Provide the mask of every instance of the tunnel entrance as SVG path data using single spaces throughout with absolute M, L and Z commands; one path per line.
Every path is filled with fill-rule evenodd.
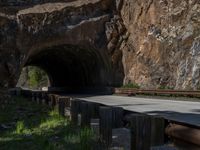
M 92 49 L 86 48 L 81 48 L 76 46 L 68 45 L 57 46 L 51 47 L 36 51 L 33 53 L 28 54 L 28 57 L 25 66 L 37 66 L 42 69 L 48 74 L 50 85 L 53 87 L 65 87 L 73 89 L 77 89 L 89 87 L 105 87 L 110 86 L 112 82 L 111 73 L 111 68 L 109 64 L 108 58 L 103 52 Z

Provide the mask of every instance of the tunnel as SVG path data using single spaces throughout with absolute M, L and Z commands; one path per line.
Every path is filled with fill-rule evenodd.
M 36 51 L 28 55 L 27 60 L 24 67 L 29 66 L 35 66 L 39 67 L 45 71 L 48 75 L 50 82 L 50 87 L 64 87 L 76 90 L 76 89 L 96 87 L 107 87 L 112 84 L 111 71 L 111 67 L 110 67 L 108 59 L 106 55 L 100 51 L 94 49 L 86 48 L 81 48 L 77 46 L 67 45 L 60 45 L 58 46 L 48 47 L 44 49 Z

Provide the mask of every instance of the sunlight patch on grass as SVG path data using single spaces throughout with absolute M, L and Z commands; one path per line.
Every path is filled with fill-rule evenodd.
M 77 127 L 72 125 L 68 119 L 59 115 L 58 109 L 53 110 L 46 106 L 38 105 L 27 100 L 20 98 L 16 98 L 14 103 L 7 106 L 5 110 L 0 110 L 0 114 L 5 114 L 5 116 L 1 116 L 2 118 L 2 123 L 6 124 L 15 123 L 13 127 L 0 133 L 0 150 L 13 150 L 11 149 L 19 150 L 27 150 L 25 149 L 34 150 L 62 150 L 66 149 L 75 150 L 87 150 L 91 149 L 92 145 L 93 137 L 93 133 L 90 129 Z M 9 119 L 4 119 L 4 117 L 9 117 Z

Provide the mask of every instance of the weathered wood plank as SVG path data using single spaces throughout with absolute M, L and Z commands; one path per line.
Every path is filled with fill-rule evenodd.
M 112 107 L 112 127 L 115 128 L 119 128 L 123 127 L 123 115 L 124 111 L 123 113 L 123 108 L 119 107 Z
M 131 150 L 150 150 L 151 144 L 151 118 L 149 116 L 140 114 L 133 114 L 130 116 L 131 130 Z
M 104 143 L 106 147 L 109 147 L 112 143 L 112 108 L 110 107 L 102 107 L 104 106 L 100 107 L 100 140 Z
M 156 116 L 152 116 L 151 119 L 151 146 L 160 146 L 164 144 L 165 127 L 165 122 L 164 118 Z

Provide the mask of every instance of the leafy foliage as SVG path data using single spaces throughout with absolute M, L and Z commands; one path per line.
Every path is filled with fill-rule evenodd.
M 48 77 L 46 73 L 47 72 L 45 72 L 39 68 L 35 67 L 29 67 L 28 76 L 28 82 L 30 87 L 35 88 L 40 87 L 46 83 L 47 85 L 48 81 Z

